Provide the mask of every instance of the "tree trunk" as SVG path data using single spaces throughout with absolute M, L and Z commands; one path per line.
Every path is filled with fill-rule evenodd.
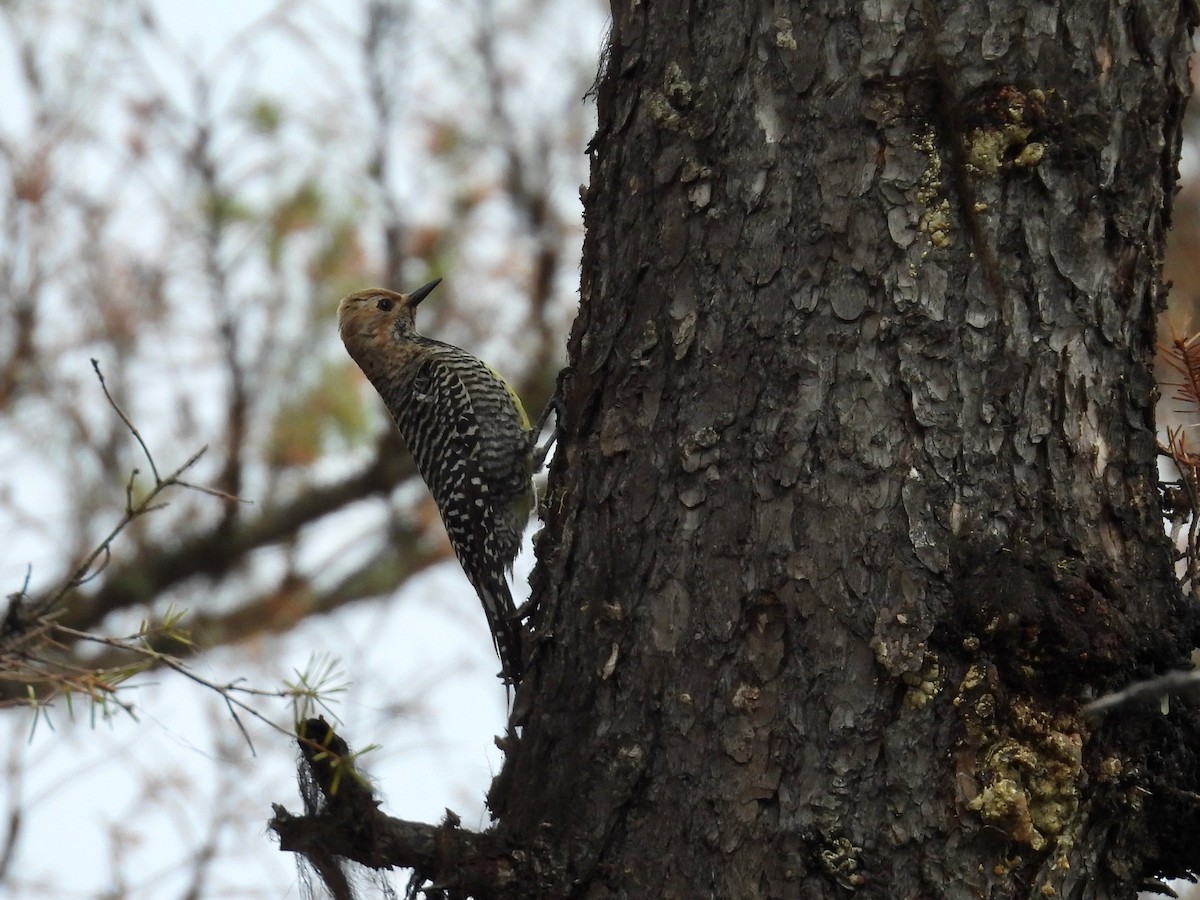
M 541 867 L 519 895 L 640 898 L 875 897 L 1129 897 L 1142 877 L 1200 866 L 1187 837 L 1196 824 L 1193 715 L 1181 705 L 1114 714 L 1100 727 L 1081 713 L 1089 699 L 1140 676 L 1183 664 L 1195 638 L 1194 618 L 1180 598 L 1157 504 L 1151 351 L 1162 291 L 1159 274 L 1188 87 L 1191 4 L 1014 0 L 928 3 L 754 4 L 648 0 L 615 3 L 588 194 L 581 311 L 572 336 L 565 433 L 552 473 L 535 587 L 541 638 L 516 703 L 524 728 L 489 798 L 513 844 L 533 849 Z

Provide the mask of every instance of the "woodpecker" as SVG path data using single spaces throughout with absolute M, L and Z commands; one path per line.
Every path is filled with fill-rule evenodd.
M 338 329 L 346 349 L 380 395 L 399 430 L 435 502 L 457 558 L 482 603 L 506 684 L 517 685 L 522 675 L 522 629 L 507 580 L 535 499 L 532 482 L 537 436 L 515 390 L 489 366 L 458 347 L 416 333 L 414 311 L 442 280 L 436 279 L 405 295 L 378 287 L 350 294 L 339 302 Z

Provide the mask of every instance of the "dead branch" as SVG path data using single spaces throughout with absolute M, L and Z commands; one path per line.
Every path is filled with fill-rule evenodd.
M 448 900 L 483 899 L 530 895 L 516 889 L 524 853 L 510 853 L 497 831 L 474 833 L 460 829 L 458 817 L 448 811 L 445 822 L 437 826 L 394 818 L 383 813 L 368 780 L 356 767 L 354 754 L 323 718 L 305 720 L 297 725 L 297 742 L 302 756 L 297 774 L 306 814 L 296 816 L 277 803 L 268 826 L 279 838 L 281 850 L 298 853 L 316 870 L 334 896 L 347 896 L 346 863 L 354 863 L 376 870 L 399 867 L 412 869 L 414 884 L 434 883 Z
M 1132 683 L 1121 690 L 1104 696 L 1087 705 L 1083 710 L 1087 715 L 1097 718 L 1101 717 L 1119 707 L 1139 702 L 1155 702 L 1176 694 L 1193 694 L 1200 689 L 1200 671 L 1172 671 L 1158 677 Z
M 154 481 L 150 491 L 138 502 L 134 503 L 133 496 L 136 477 L 140 474 L 137 468 L 132 469 L 126 488 L 126 502 L 124 514 L 94 549 L 56 588 L 40 598 L 29 603 L 18 614 L 9 616 L 13 623 L 6 622 L 4 631 L 0 633 L 0 649 L 18 630 L 15 619 L 31 623 L 57 611 L 68 593 L 98 576 L 107 566 L 111 556 L 111 547 L 116 538 L 136 519 L 162 508 L 159 498 L 167 490 L 173 487 L 192 488 L 190 484 L 182 481 L 182 475 L 195 465 L 207 450 L 206 446 L 192 454 L 186 461 L 163 479 L 153 457 L 140 433 L 110 393 L 97 360 L 92 358 L 91 362 L 107 401 L 139 445 L 149 465 Z M 219 492 L 207 491 L 232 502 L 238 499 Z
M 194 577 L 220 578 L 242 562 L 252 551 L 291 539 L 306 525 L 362 499 L 386 494 L 416 471 L 410 457 L 400 452 L 396 441 L 389 432 L 381 441 L 373 461 L 357 473 L 335 484 L 315 488 L 285 504 L 264 510 L 257 518 L 241 523 L 230 529 L 219 526 L 201 534 L 190 536 L 174 546 L 160 546 L 144 552 L 138 559 L 109 571 L 97 591 L 84 603 L 72 608 L 63 618 L 63 622 L 81 631 L 94 628 L 113 612 L 145 604 L 169 589 Z
M 284 633 L 295 626 L 300 618 L 330 614 L 345 606 L 379 596 L 381 585 L 398 584 L 427 567 L 446 558 L 444 546 L 418 541 L 422 530 L 413 523 L 401 522 L 390 536 L 389 542 L 372 557 L 336 584 L 319 592 L 299 574 L 287 573 L 277 585 L 233 610 L 217 612 L 195 609 L 189 612 L 187 622 L 190 633 L 204 634 L 209 645 L 230 645 L 272 634 Z M 206 650 L 190 642 L 182 643 L 160 628 L 157 620 L 148 625 L 143 640 L 156 652 L 184 659 Z M 128 650 L 112 649 L 86 657 L 89 664 L 101 668 L 115 667 L 129 663 Z M 295 601 L 280 600 L 295 595 Z
M 109 405 L 134 438 L 145 457 L 153 477 L 153 485 L 141 501 L 134 501 L 134 489 L 139 470 L 134 467 L 126 485 L 124 514 L 102 540 L 57 587 L 34 601 L 29 599 L 25 588 L 10 597 L 10 604 L 0 628 L 0 681 L 25 691 L 0 690 L 7 701 L 41 705 L 59 694 L 83 693 L 98 703 L 112 702 L 131 714 L 134 709 L 116 696 L 117 685 L 142 668 L 139 664 L 106 670 L 77 664 L 70 659 L 68 643 L 87 641 L 111 645 L 122 642 L 70 627 L 62 621 L 63 605 L 68 594 L 103 573 L 112 557 L 111 545 L 132 522 L 166 505 L 159 498 L 171 487 L 189 487 L 180 477 L 204 455 L 203 447 L 172 472 L 163 477 L 143 437 L 109 390 L 97 359 L 90 360 Z M 182 666 L 173 666 L 169 657 L 159 657 L 159 663 L 182 670 Z M 235 705 L 227 691 L 222 691 L 232 712 Z M 204 681 L 188 671 L 182 672 L 195 680 Z M 142 647 L 142 655 L 151 652 Z M 130 645 L 128 638 L 122 645 Z

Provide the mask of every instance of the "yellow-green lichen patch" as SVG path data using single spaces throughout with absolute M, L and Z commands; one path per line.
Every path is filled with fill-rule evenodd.
M 866 884 L 866 878 L 861 869 L 860 857 L 863 850 L 844 837 L 829 840 L 817 853 L 823 870 L 842 887 L 851 890 L 856 890 Z
M 993 178 L 1004 168 L 1031 168 L 1040 164 L 1046 155 L 1047 146 L 1040 138 L 1050 121 L 1047 93 L 1039 89 L 1023 91 L 1009 84 L 983 92 L 964 112 L 963 147 L 967 172 L 979 178 Z
M 930 244 L 936 248 L 944 248 L 950 245 L 950 239 L 949 234 L 951 226 L 950 208 L 948 200 L 943 199 L 934 207 L 925 209 L 922 213 L 918 223 L 919 229 L 928 236 Z
M 711 125 L 703 121 L 695 121 L 694 117 L 708 87 L 708 79 L 704 76 L 694 83 L 687 77 L 678 63 L 671 62 L 666 65 L 661 91 L 653 90 L 647 92 L 643 101 L 646 111 L 661 127 L 697 138 L 711 130 Z
M 994 672 L 984 665 L 977 663 L 970 666 L 959 684 L 957 693 L 952 702 L 958 708 L 968 735 L 972 738 L 973 742 L 982 742 L 994 738 L 994 721 L 996 709 L 996 698 L 993 690 Z
M 934 657 L 929 656 L 925 666 L 921 672 L 906 672 L 900 678 L 908 687 L 904 699 L 909 706 L 915 709 L 923 708 L 940 691 L 941 675 L 940 667 Z
M 646 96 L 645 105 L 651 116 L 664 127 L 674 130 L 681 130 L 684 118 L 676 111 L 663 93 L 656 91 L 650 91 Z
M 1042 159 L 1045 153 L 1045 145 L 1040 142 L 1029 142 L 1021 151 L 1013 161 L 1013 165 L 1017 167 L 1032 167 L 1038 165 Z
M 979 813 L 984 822 L 1005 832 L 1011 840 L 1040 851 L 1069 829 L 1078 808 L 1080 787 L 1083 779 L 1082 760 L 1083 735 L 1078 720 L 1065 716 L 1055 717 L 1018 703 L 1009 712 L 1009 723 L 1015 728 L 1012 735 L 998 738 L 982 749 L 977 777 L 982 786 L 980 792 L 968 802 L 968 807 Z
M 913 143 L 914 148 L 927 156 L 927 163 L 918 183 L 915 196 L 919 209 L 917 226 L 919 231 L 927 236 L 931 247 L 942 248 L 949 246 L 952 223 L 949 201 L 942 194 L 942 160 L 938 150 L 936 136 L 932 129 L 918 133 Z
M 685 110 L 691 106 L 694 100 L 695 88 L 690 80 L 686 78 L 681 68 L 677 62 L 672 61 L 667 65 L 664 82 L 665 93 L 672 106 L 678 109 Z
M 791 20 L 785 16 L 777 16 L 772 24 L 775 29 L 774 37 L 776 46 L 782 49 L 794 51 L 798 49 L 798 44 L 795 37 Z
M 989 178 L 994 177 L 1004 164 L 1009 149 L 1015 145 L 1023 143 L 1030 133 L 1030 129 L 1017 126 L 1008 126 L 998 130 L 986 129 L 978 129 L 970 133 L 964 143 L 968 171 L 977 176 Z

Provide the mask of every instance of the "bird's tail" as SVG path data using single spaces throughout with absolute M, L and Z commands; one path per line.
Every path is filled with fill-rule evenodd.
M 474 586 L 483 606 L 496 651 L 501 663 L 500 676 L 506 685 L 517 686 L 523 674 L 523 626 L 516 614 L 515 607 L 507 580 L 501 574 L 497 580 L 478 581 Z

